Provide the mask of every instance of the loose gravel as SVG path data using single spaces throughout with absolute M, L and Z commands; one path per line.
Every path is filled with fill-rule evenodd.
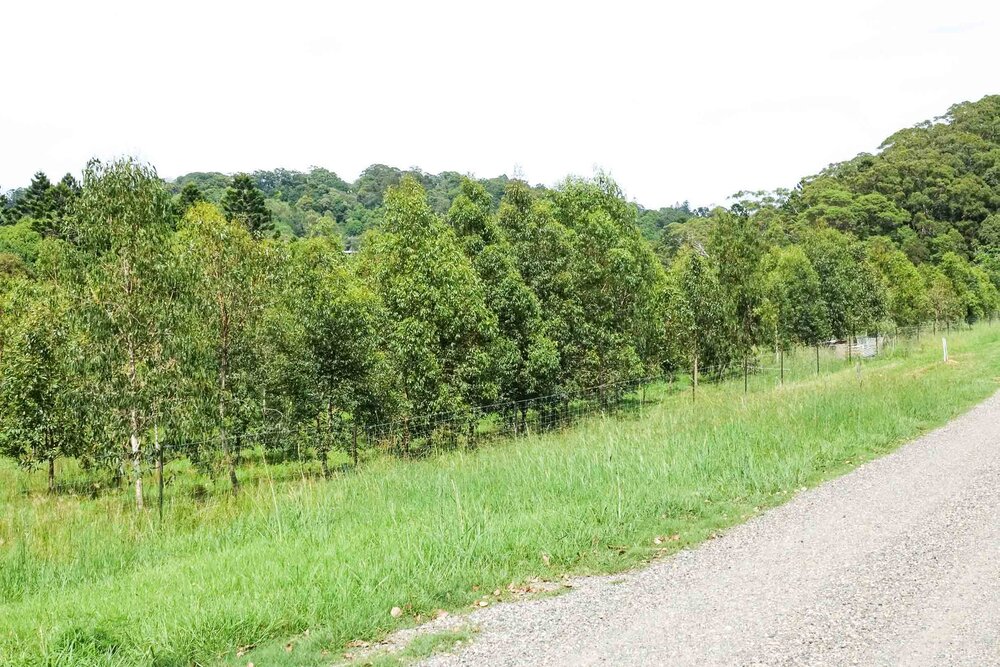
M 709 542 L 629 574 L 575 579 L 573 591 L 556 597 L 497 605 L 461 618 L 440 619 L 420 630 L 428 633 L 457 624 L 473 624 L 479 631 L 475 639 L 455 653 L 432 656 L 427 665 L 1000 665 L 1000 393 L 948 425 L 842 477 L 806 492 Z

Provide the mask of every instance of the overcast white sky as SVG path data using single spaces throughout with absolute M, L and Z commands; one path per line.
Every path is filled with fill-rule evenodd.
M 519 170 L 529 181 L 551 184 L 568 174 L 590 175 L 597 166 L 610 171 L 630 197 L 652 208 L 686 199 L 696 206 L 722 202 L 736 190 L 787 187 L 830 163 L 876 148 L 893 130 L 943 113 L 952 103 L 1000 92 L 1000 3 L 985 1 L 913 2 L 556 2 L 509 0 L 491 3 L 427 1 L 274 2 L 136 1 L 11 2 L 3 9 L 0 189 L 25 185 L 39 168 L 56 179 L 69 170 L 77 174 L 90 156 L 139 155 L 169 178 L 190 171 L 328 167 L 350 181 L 374 161 L 435 172 L 450 169 L 486 177 Z

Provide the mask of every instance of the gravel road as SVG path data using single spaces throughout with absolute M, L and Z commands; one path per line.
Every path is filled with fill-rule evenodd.
M 502 604 L 473 613 L 464 620 L 481 628 L 474 641 L 457 653 L 433 656 L 428 665 L 1000 665 L 1000 397 L 999 393 L 952 423 L 840 478 L 810 490 L 707 543 L 626 575 L 577 579 L 573 591 L 554 598 Z

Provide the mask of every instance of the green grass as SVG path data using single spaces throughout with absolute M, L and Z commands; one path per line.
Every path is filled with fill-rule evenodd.
M 949 334 L 952 363 L 941 364 L 938 337 L 864 365 L 860 377 L 854 368 L 828 358 L 827 371 L 817 379 L 806 352 L 793 362 L 785 386 L 777 387 L 774 375 L 752 378 L 750 394 L 744 396 L 742 379 L 719 385 L 701 385 L 694 405 L 688 392 L 660 392 L 641 414 L 591 420 L 571 430 L 501 443 L 473 452 L 453 452 L 409 462 L 376 457 L 359 473 L 344 473 L 327 483 L 305 475 L 272 484 L 270 469 L 255 471 L 240 497 L 171 495 L 160 528 L 155 512 L 135 513 L 126 494 L 46 496 L 43 472 L 29 475 L 0 462 L 0 665 L 247 665 L 327 665 L 339 659 L 352 639 L 374 639 L 442 609 L 465 610 L 486 592 L 535 577 L 551 580 L 564 574 L 618 571 L 701 540 L 787 498 L 797 490 L 843 472 L 959 414 L 997 389 L 1000 372 L 1000 327 Z M 396 605 L 404 611 L 399 619 L 388 613 Z

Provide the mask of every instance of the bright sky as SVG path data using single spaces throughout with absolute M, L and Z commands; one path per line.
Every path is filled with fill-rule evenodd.
M 696 206 L 722 202 L 735 191 L 793 186 L 799 178 L 862 151 L 873 151 L 894 130 L 943 113 L 953 103 L 1000 92 L 995 44 L 1000 43 L 1000 4 L 983 0 L 790 2 L 521 1 L 482 3 L 463 1 L 233 2 L 41 1 L 8 3 L 3 12 L 0 190 L 27 184 L 35 170 L 44 170 L 55 180 L 68 170 L 78 174 L 89 157 L 133 154 L 153 163 L 166 178 L 193 171 L 326 167 L 351 181 L 370 163 L 490 176 L 518 171 L 531 182 L 552 184 L 568 174 L 591 175 L 597 166 L 610 171 L 630 197 L 652 208 L 686 199 Z

